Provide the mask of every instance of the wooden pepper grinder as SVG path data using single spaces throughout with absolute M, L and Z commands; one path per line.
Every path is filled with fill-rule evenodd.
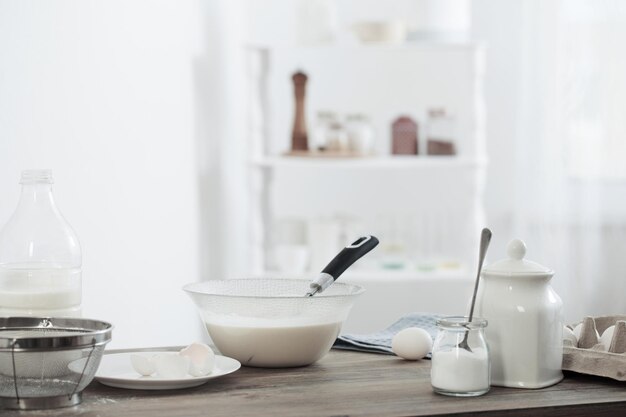
M 308 151 L 308 141 L 306 128 L 304 104 L 305 100 L 305 88 L 308 76 L 298 70 L 292 77 L 294 85 L 295 103 L 295 115 L 292 136 L 292 151 Z

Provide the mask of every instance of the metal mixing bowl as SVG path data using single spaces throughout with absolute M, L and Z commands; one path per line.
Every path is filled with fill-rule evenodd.
M 331 348 L 355 300 L 364 290 L 359 286 L 342 283 L 335 283 L 323 292 L 311 297 L 304 296 L 309 289 L 309 281 L 290 279 L 234 279 L 230 280 L 213 280 L 185 285 L 184 289 L 195 303 L 213 341 L 222 354 L 237 359 L 245 366 L 270 367 L 290 367 L 307 365 L 323 357 Z
M 105 346 L 111 340 L 112 324 L 96 320 L 73 318 L 20 317 L 0 318 L 0 408 L 21 409 L 25 410 L 63 407 L 80 404 L 82 391 L 92 381 L 100 362 Z

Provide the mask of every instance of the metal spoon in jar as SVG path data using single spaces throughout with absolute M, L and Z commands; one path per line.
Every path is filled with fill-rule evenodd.
M 472 322 L 475 304 L 479 281 L 484 259 L 492 236 L 492 232 L 487 228 L 483 228 L 481 235 L 479 254 L 479 260 L 476 279 L 472 298 L 471 303 L 470 311 L 468 319 L 468 323 Z M 472 352 L 467 342 L 469 334 L 469 329 L 464 334 L 464 338 L 457 346 L 458 348 L 462 348 Z
M 370 235 L 358 238 L 356 241 L 342 249 L 342 251 L 333 258 L 330 262 L 310 285 L 310 289 L 305 296 L 310 297 L 319 292 L 320 293 L 330 286 L 347 268 L 378 245 L 379 241 L 376 237 Z

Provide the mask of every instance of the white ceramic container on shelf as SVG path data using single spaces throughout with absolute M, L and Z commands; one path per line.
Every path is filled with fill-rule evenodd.
M 507 249 L 508 259 L 500 260 L 483 269 L 476 305 L 475 315 L 488 320 L 489 325 L 485 332 L 491 359 L 491 385 L 521 388 L 543 388 L 562 381 L 562 333 L 563 323 L 561 299 L 552 288 L 549 283 L 554 271 L 539 264 L 525 259 L 526 247 L 523 241 L 516 239 L 509 243 Z
M 407 30 L 406 25 L 402 20 L 391 20 L 389 21 L 364 21 L 353 24 L 352 30 L 360 41 L 364 43 L 383 43 L 398 44 L 404 42 L 406 38 L 406 34 Z

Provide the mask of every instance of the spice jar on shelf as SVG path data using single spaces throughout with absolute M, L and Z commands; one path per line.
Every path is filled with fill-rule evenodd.
M 426 125 L 427 149 L 427 155 L 456 155 L 456 149 L 455 138 L 456 134 L 455 129 L 455 120 L 442 108 L 429 109 Z
M 362 114 L 349 114 L 346 118 L 346 130 L 348 142 L 348 150 L 356 154 L 366 155 L 372 153 L 372 148 L 374 135 L 374 131 L 368 117 Z
M 328 149 L 328 137 L 331 124 L 337 121 L 337 116 L 335 112 L 319 110 L 316 115 L 316 120 L 312 132 L 311 148 L 317 151 L 323 151 Z
M 488 392 L 490 388 L 490 361 L 488 348 L 484 335 L 484 328 L 488 325 L 486 320 L 474 317 L 470 323 L 466 317 L 445 317 L 437 321 L 438 333 L 432 349 L 431 384 L 435 392 L 444 395 L 463 397 L 479 396 Z M 467 348 L 460 346 L 467 336 Z
M 392 154 L 397 155 L 416 155 L 419 153 L 418 140 L 418 127 L 416 122 L 411 118 L 407 116 L 400 116 L 392 124 Z
M 334 119 L 328 126 L 327 135 L 327 150 L 331 152 L 340 153 L 348 151 L 348 139 L 346 131 L 342 123 Z

